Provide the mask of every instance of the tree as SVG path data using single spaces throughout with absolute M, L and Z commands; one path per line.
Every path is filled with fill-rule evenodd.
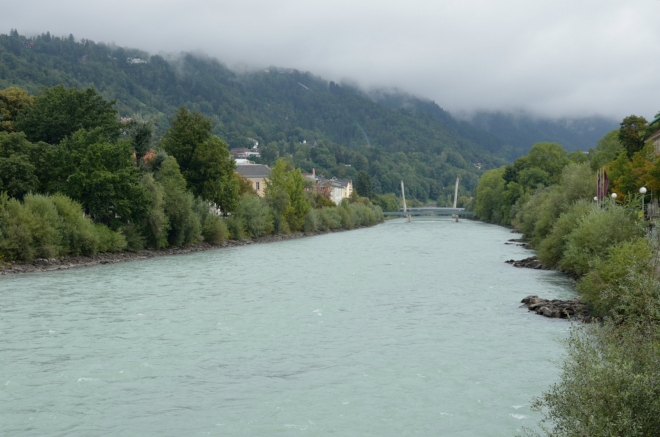
M 103 133 L 103 127 L 90 132 L 83 130 L 76 131 L 70 138 L 66 138 L 57 148 L 54 155 L 55 167 L 55 177 L 50 186 L 51 191 L 61 191 L 82 204 L 86 211 L 98 221 L 116 229 L 122 224 L 141 221 L 148 209 L 150 202 L 149 196 L 141 182 L 140 172 L 134 165 L 133 151 L 130 142 L 126 140 L 120 140 L 114 143 L 109 142 Z
M 72 88 L 67 90 L 64 86 L 60 85 L 55 87 L 43 90 L 36 98 L 34 104 L 24 112 L 18 115 L 15 124 L 16 129 L 25 132 L 28 139 L 33 142 L 42 141 L 52 145 L 58 144 L 65 138 L 82 129 L 98 129 L 111 140 L 117 139 L 120 133 L 117 112 L 114 108 L 115 101 L 107 101 L 92 88 L 81 91 Z
M 15 87 L 10 87 L 0 91 L 0 131 L 13 132 L 16 130 L 14 125 L 16 118 L 34 104 L 34 98 L 28 95 L 28 91 Z
M 369 174 L 364 171 L 359 171 L 357 179 L 355 189 L 358 195 L 369 198 L 372 196 L 372 182 Z
M 211 119 L 206 118 L 199 112 L 190 112 L 184 107 L 180 107 L 171 120 L 171 126 L 165 134 L 162 141 L 162 146 L 167 153 L 175 157 L 182 173 L 185 173 L 190 167 L 196 148 L 203 143 L 211 138 L 211 132 L 213 125 Z
M 206 118 L 199 112 L 188 112 L 186 108 L 181 107 L 172 119 L 172 125 L 163 138 L 162 145 L 166 152 L 173 156 L 179 164 L 181 172 L 193 194 L 214 203 L 225 213 L 233 212 L 238 204 L 239 183 L 234 176 L 235 162 L 230 156 L 227 144 L 211 133 L 212 121 Z
M 304 195 L 304 183 L 302 175 L 299 169 L 295 169 L 290 163 L 283 159 L 279 159 L 273 168 L 270 176 L 266 181 L 265 197 L 275 214 L 274 220 L 277 232 L 296 231 L 301 230 L 304 226 L 306 214 L 311 208 Z
M 640 151 L 644 146 L 646 134 L 648 126 L 647 120 L 643 117 L 639 117 L 634 115 L 630 115 L 621 121 L 618 137 L 620 142 L 627 153 L 629 160 L 633 156 L 635 152 Z

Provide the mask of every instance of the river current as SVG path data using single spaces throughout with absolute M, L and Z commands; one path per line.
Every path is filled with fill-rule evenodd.
M 512 268 L 504 260 L 530 256 L 529 250 L 503 243 L 517 236 L 500 227 L 466 220 L 456 223 L 448 219 L 415 219 L 411 224 L 399 219 L 371 228 L 286 241 L 58 272 L 0 277 L 0 436 L 327 436 L 511 436 L 536 425 L 541 416 L 530 410 L 530 402 L 556 380 L 568 323 L 536 316 L 519 307 L 521 298 L 533 293 L 548 298 L 567 298 L 575 294 L 569 281 L 556 272 Z

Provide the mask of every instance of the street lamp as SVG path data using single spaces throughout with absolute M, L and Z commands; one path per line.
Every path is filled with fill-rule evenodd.
M 645 196 L 644 196 L 647 192 L 647 190 L 644 186 L 639 189 L 640 194 L 642 194 L 642 218 L 644 218 L 644 213 L 645 209 L 644 206 Z
M 616 193 L 612 193 L 611 196 L 611 197 L 614 201 L 615 199 L 616 201 L 617 195 Z

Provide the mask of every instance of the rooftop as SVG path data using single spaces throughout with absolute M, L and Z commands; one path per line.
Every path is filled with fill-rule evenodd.
M 257 164 L 238 164 L 236 167 L 236 173 L 237 173 L 248 178 L 265 178 L 271 175 L 272 170 L 267 165 Z

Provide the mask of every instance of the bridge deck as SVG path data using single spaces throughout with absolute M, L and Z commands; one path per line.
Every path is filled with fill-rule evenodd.
M 474 215 L 474 211 L 467 211 L 463 208 L 430 207 L 423 208 L 409 208 L 406 213 L 401 210 L 394 212 L 384 212 L 384 216 L 405 216 L 409 215 L 414 216 L 433 216 L 431 215 L 440 216 L 448 216 L 457 215 L 461 216 Z

